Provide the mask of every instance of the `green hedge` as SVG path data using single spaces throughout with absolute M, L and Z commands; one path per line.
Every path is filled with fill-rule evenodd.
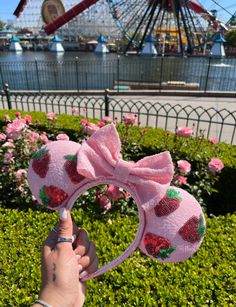
M 236 215 L 227 215 L 211 219 L 207 218 L 207 233 L 202 245 L 197 254 L 185 262 L 178 264 L 160 264 L 142 255 L 138 250 L 121 265 L 88 283 L 88 293 L 85 306 L 89 307 L 94 306 L 98 307 L 111 306 L 193 306 L 235 306 L 236 296 L 236 255 L 235 251 L 236 241 Z M 57 221 L 57 214 L 30 209 L 26 212 L 13 209 L 0 209 L 0 291 L 0 306 L 30 306 L 37 297 L 40 286 L 40 253 L 42 242 Z M 90 219 L 83 211 L 73 208 L 72 214 L 77 224 L 88 229 L 91 238 L 96 242 L 100 265 L 111 260 L 122 252 L 134 238 L 137 227 L 137 217 L 130 217 L 117 215 L 109 221 L 109 213 L 101 219 Z

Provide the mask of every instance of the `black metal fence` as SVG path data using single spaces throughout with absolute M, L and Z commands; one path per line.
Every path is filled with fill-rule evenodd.
M 191 105 L 186 105 L 167 103 L 160 103 L 157 97 L 149 101 L 147 97 L 141 100 L 125 97 L 121 98 L 117 96 L 115 97 L 109 95 L 109 91 L 105 91 L 104 95 L 96 96 L 81 96 L 76 92 L 52 92 L 48 93 L 30 92 L 11 92 L 6 86 L 5 91 L 0 92 L 0 108 L 5 110 L 10 109 L 14 109 L 28 111 L 54 112 L 58 114 L 72 114 L 72 108 L 76 108 L 77 112 L 76 114 L 91 118 L 96 118 L 101 119 L 104 115 L 121 120 L 124 114 L 133 113 L 137 115 L 142 126 L 157 127 L 171 131 L 175 131 L 176 127 L 185 126 L 190 126 L 194 125 L 195 134 L 198 134 L 200 130 L 204 131 L 205 138 L 214 137 L 221 141 L 236 145 L 236 110 L 231 112 L 225 109 L 217 109 L 213 107 L 205 108 L 201 106 L 195 107 Z
M 118 56 L 115 60 L 111 60 L 101 57 L 96 60 L 86 61 L 76 57 L 75 60 L 51 61 L 4 62 L 0 62 L 0 91 L 7 82 L 13 90 L 36 90 L 40 91 L 45 90 L 92 90 L 108 88 L 110 89 L 130 87 L 134 89 L 137 88 L 164 90 L 169 89 L 179 89 L 209 91 L 236 91 L 236 58 L 227 58 L 221 59 L 206 57 L 160 57 L 154 58 Z

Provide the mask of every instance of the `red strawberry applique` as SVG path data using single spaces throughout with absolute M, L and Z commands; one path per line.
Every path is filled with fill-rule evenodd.
M 81 175 L 78 173 L 76 168 L 77 164 L 77 155 L 66 155 L 64 157 L 66 161 L 64 164 L 64 167 L 71 181 L 76 184 L 82 181 L 85 177 Z
M 167 239 L 163 237 L 155 235 L 156 234 L 150 233 L 146 233 L 144 239 L 144 245 L 149 255 L 150 254 L 152 256 L 156 258 L 161 258 L 163 261 L 165 258 L 169 258 L 172 252 L 176 250 L 176 246 L 175 245 L 171 246 L 171 242 Z
M 38 151 L 34 154 L 32 158 L 33 162 L 32 163 L 32 167 L 36 174 L 42 178 L 45 178 L 47 174 L 49 168 L 50 158 L 49 149 L 48 151 L 47 147 L 44 147 Z
M 181 198 L 179 195 L 180 192 L 179 192 L 174 189 L 168 189 L 165 196 L 163 197 L 159 203 L 155 206 L 154 211 L 155 209 L 155 214 L 159 217 L 163 216 L 168 215 L 178 209 L 179 206 L 182 199 Z
M 205 233 L 205 227 L 204 222 L 203 215 L 200 215 L 199 219 L 197 216 L 193 216 L 180 228 L 179 233 L 183 239 L 183 240 L 193 243 L 199 242 L 204 235 Z
M 44 205 L 54 208 L 59 206 L 65 201 L 68 196 L 68 195 L 65 191 L 58 187 L 52 186 L 44 186 L 40 189 L 39 193 L 39 197 Z

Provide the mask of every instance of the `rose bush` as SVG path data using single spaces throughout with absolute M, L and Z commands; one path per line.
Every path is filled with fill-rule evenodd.
M 48 124 L 44 127 L 47 132 L 43 131 L 41 126 L 35 121 L 33 127 L 31 115 L 27 114 L 22 117 L 20 112 L 15 113 L 15 118 L 11 118 L 8 114 L 5 114 L 5 126 L 0 133 L 0 137 L 1 147 L 0 151 L 1 161 L 0 190 L 1 194 L 7 196 L 1 200 L 2 205 L 7 206 L 26 206 L 31 205 L 34 201 L 29 190 L 26 178 L 28 163 L 32 155 L 43 145 L 55 140 L 65 140 L 81 141 L 105 125 L 112 122 L 116 124 L 121 138 L 123 159 L 130 161 L 136 161 L 146 155 L 157 153 L 161 151 L 169 150 L 172 156 L 173 162 L 175 166 L 175 172 L 172 184 L 184 188 L 195 196 L 204 208 L 206 205 L 206 195 L 209 196 L 214 190 L 214 185 L 224 167 L 223 162 L 217 157 L 217 143 L 210 141 L 211 146 L 216 146 L 216 149 L 212 158 L 205 156 L 199 150 L 204 139 L 202 134 L 195 138 L 194 147 L 192 140 L 193 129 L 188 127 L 182 127 L 177 129 L 173 139 L 173 134 L 166 132 L 166 136 L 161 148 L 157 147 L 155 152 L 145 154 L 143 150 L 142 143 L 147 132 L 147 128 L 140 128 L 138 117 L 133 114 L 124 115 L 121 123 L 117 124 L 117 119 L 112 119 L 109 117 L 103 117 L 102 121 L 94 123 L 84 119 L 81 120 L 81 135 L 79 139 L 71 139 L 68 134 L 63 131 L 58 132 L 57 125 L 57 115 L 54 113 L 50 113 L 45 116 Z M 127 192 L 120 188 L 113 185 L 105 185 L 93 189 L 88 193 L 84 194 L 77 203 L 84 210 L 88 210 L 93 213 L 109 212 L 112 213 L 118 210 L 125 214 L 131 214 L 137 211 L 135 204 Z M 187 154 L 183 154 L 183 149 L 191 147 Z M 97 204 L 94 206 L 87 206 L 88 203 Z M 172 137 L 173 141 L 170 147 Z

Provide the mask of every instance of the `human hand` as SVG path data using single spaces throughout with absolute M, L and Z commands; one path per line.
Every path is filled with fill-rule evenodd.
M 76 225 L 72 221 L 69 210 L 62 209 L 60 213 L 60 219 L 59 224 L 55 227 L 58 229 L 58 233 L 53 230 L 50 233 L 43 246 L 42 259 L 42 287 L 39 299 L 54 307 L 71 307 L 73 306 L 78 307 L 83 306 L 86 292 L 86 283 L 80 281 L 80 278 L 97 270 L 98 264 L 98 259 L 96 255 L 95 247 L 94 243 L 89 241 L 86 230 L 82 229 L 79 230 Z M 73 236 L 74 240 L 73 245 L 69 242 L 57 242 L 58 237 L 63 237 L 70 238 Z M 39 304 L 35 304 L 34 307 L 39 306 Z

